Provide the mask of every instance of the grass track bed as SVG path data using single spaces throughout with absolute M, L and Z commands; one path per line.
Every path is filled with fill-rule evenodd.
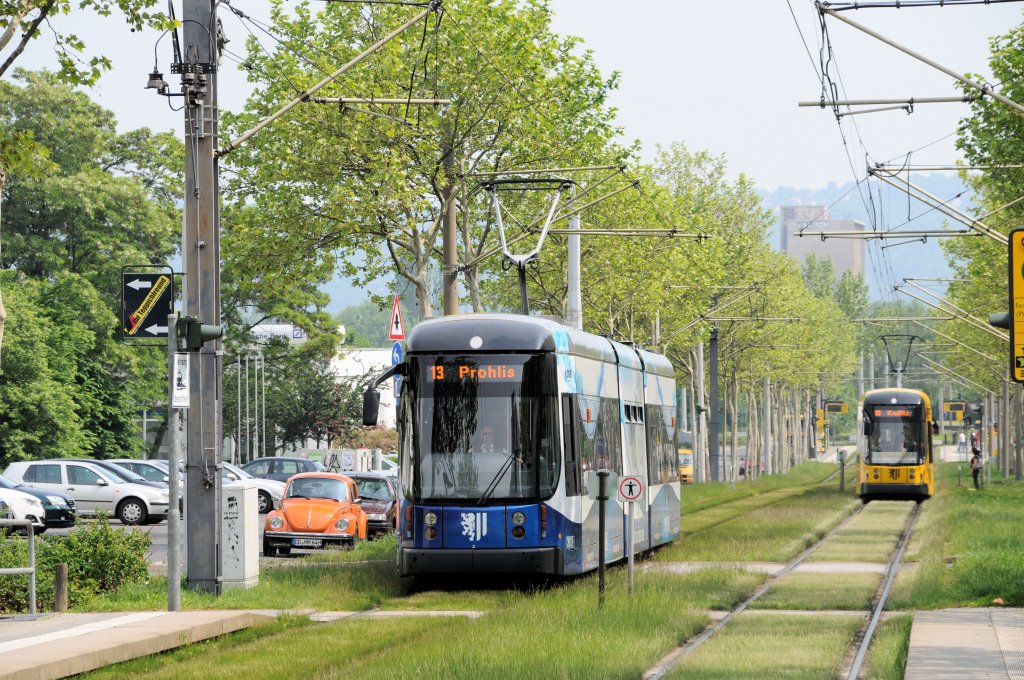
M 637 574 L 633 598 L 627 596 L 625 569 L 609 571 L 605 609 L 598 612 L 597 577 L 587 577 L 558 588 L 510 597 L 508 604 L 481 619 L 391 619 L 369 622 L 357 620 L 244 633 L 254 638 L 234 644 L 195 645 L 159 656 L 115 666 L 87 677 L 118 678 L 133 674 L 153 678 L 354 678 L 456 679 L 577 677 L 582 678 L 636 678 L 661 656 L 708 625 L 707 609 L 728 609 L 749 595 L 762 577 L 737 570 L 713 569 L 686 575 Z M 267 661 L 268 649 L 293 650 L 279 670 Z
M 913 619 L 913 614 L 904 614 L 883 620 L 880 624 L 868 653 L 864 676 L 869 680 L 902 680 L 905 672 L 909 645 L 909 640 Z
M 895 549 L 899 538 L 906 524 L 907 519 L 915 504 L 895 501 L 876 501 L 867 505 L 862 512 L 809 556 L 808 561 L 853 562 L 887 562 Z
M 683 536 L 676 543 L 656 552 L 654 559 L 660 561 L 787 561 L 818 539 L 856 507 L 857 503 L 851 496 L 826 487 L 817 487 L 769 506 L 757 508 L 738 517 L 701 531 L 689 532 L 684 521 Z
M 862 622 L 858 617 L 802 616 L 746 616 L 741 614 L 679 665 L 666 677 L 676 680 L 763 680 L 767 678 L 798 678 L 802 680 L 831 679 L 836 677 L 847 649 Z
M 882 578 L 881 574 L 867 573 L 803 573 L 797 572 L 788 574 L 782 578 L 763 596 L 750 605 L 751 609 L 837 610 L 867 610 Z

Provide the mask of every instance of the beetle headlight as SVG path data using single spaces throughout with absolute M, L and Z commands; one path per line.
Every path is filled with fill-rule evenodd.
M 279 516 L 273 516 L 269 521 L 269 525 L 271 529 L 280 529 L 283 525 L 283 519 Z
M 343 518 L 338 520 L 335 524 L 336 529 L 341 532 L 347 531 L 349 527 L 349 521 Z

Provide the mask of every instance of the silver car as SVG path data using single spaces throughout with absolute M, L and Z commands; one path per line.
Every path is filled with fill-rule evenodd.
M 256 487 L 257 491 L 259 514 L 266 514 L 281 501 L 284 492 L 285 484 L 276 480 L 254 477 L 240 468 L 225 461 L 222 465 L 222 482 L 226 484 L 246 480 Z M 166 474 L 169 468 L 166 460 L 161 459 L 145 461 L 146 464 L 156 466 Z M 179 478 L 183 478 L 182 467 L 179 463 Z M 144 461 L 135 461 L 138 464 Z
M 18 461 L 10 464 L 3 474 L 8 479 L 29 484 L 40 489 L 58 491 L 69 494 L 74 499 L 80 515 L 93 515 L 101 511 L 112 513 L 121 523 L 131 525 L 157 523 L 166 518 L 168 513 L 168 494 L 166 489 L 160 489 L 123 481 L 97 465 L 87 462 L 56 460 Z

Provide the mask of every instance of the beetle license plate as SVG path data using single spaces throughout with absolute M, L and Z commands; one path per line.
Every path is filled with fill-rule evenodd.
M 293 547 L 297 547 L 320 548 L 322 545 L 322 539 L 293 538 L 291 542 Z

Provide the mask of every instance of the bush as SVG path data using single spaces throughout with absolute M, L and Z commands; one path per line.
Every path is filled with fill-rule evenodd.
M 98 594 L 115 592 L 126 583 L 145 578 L 147 574 L 147 555 L 150 544 L 149 533 L 133 529 L 113 529 L 104 516 L 96 522 L 81 525 L 68 536 L 44 536 L 36 538 L 36 554 L 37 608 L 41 610 L 52 609 L 54 604 L 54 569 L 56 564 L 64 563 L 68 564 L 69 598 L 72 607 Z M 0 575 L 0 612 L 28 611 L 28 576 Z M 8 537 L 0 541 L 0 568 L 24 567 L 28 566 L 28 543 L 23 537 Z

